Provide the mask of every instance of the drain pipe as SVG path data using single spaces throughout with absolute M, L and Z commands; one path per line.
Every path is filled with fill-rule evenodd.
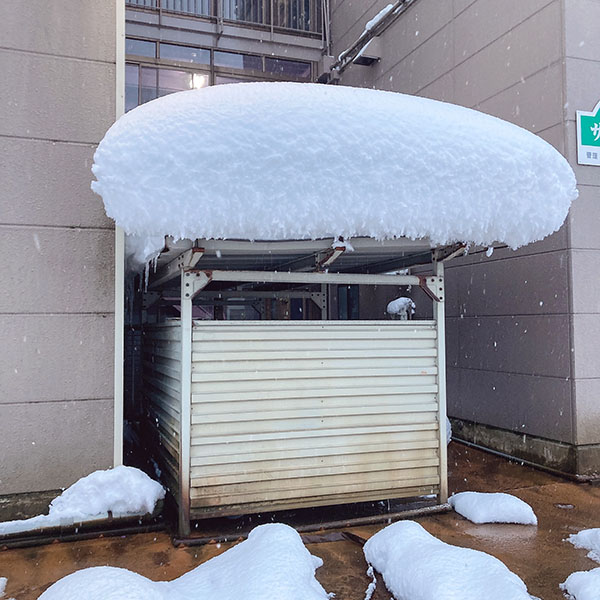
M 327 71 L 320 76 L 317 81 L 319 83 L 337 83 L 341 75 L 361 54 L 372 40 L 385 32 L 416 0 L 397 0 L 394 3 L 389 5 L 374 18 L 367 25 L 362 33 L 352 45 L 340 54 Z

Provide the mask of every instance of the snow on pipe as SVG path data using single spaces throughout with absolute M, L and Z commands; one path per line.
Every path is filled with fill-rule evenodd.
M 353 61 L 363 53 L 374 38 L 382 34 L 387 28 L 393 24 L 396 20 L 415 0 L 398 0 L 394 3 L 389 3 L 384 7 L 371 19 L 366 23 L 362 33 L 351 46 L 339 54 L 337 60 L 331 67 L 328 74 L 328 82 L 337 77 L 353 63 Z
M 136 253 L 139 262 L 162 249 L 165 234 L 178 239 L 191 238 L 270 240 L 352 237 L 429 239 L 434 246 L 466 241 L 486 246 L 499 242 L 515 248 L 551 234 L 561 226 L 577 193 L 574 173 L 565 159 L 548 143 L 524 129 L 481 112 L 433 100 L 377 90 L 313 84 L 260 82 L 224 85 L 175 93 L 140 106 L 120 118 L 108 131 L 95 153 L 93 190 L 103 197 L 106 211 L 130 236 L 130 252 Z

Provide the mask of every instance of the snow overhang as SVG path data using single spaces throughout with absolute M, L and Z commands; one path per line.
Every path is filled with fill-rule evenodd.
M 544 238 L 563 224 L 572 200 L 577 197 L 575 176 L 566 160 L 548 143 L 522 128 L 474 110 L 418 97 L 367 89 L 294 83 L 252 83 L 217 86 L 173 94 L 140 106 L 120 118 L 107 133 L 95 153 L 93 190 L 102 196 L 107 214 L 136 241 L 138 255 L 162 249 L 165 234 L 180 239 L 302 240 L 368 237 L 378 240 L 405 238 L 424 241 L 433 246 L 464 242 L 488 245 L 498 241 L 516 247 Z

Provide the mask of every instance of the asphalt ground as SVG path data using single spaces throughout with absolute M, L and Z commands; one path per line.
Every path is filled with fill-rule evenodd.
M 600 487 L 587 483 L 577 483 L 453 442 L 449 449 L 449 487 L 451 493 L 465 490 L 509 492 L 530 503 L 538 517 L 538 527 L 501 524 L 475 525 L 453 512 L 434 514 L 416 519 L 432 534 L 449 543 L 484 551 L 496 556 L 525 581 L 531 594 L 545 600 L 565 600 L 558 586 L 572 571 L 593 569 L 599 565 L 586 558 L 586 553 L 563 541 L 570 534 L 586 528 L 600 527 Z M 233 543 L 175 547 L 167 531 L 145 533 L 56 543 L 25 548 L 0 550 L 0 577 L 7 577 L 6 597 L 18 600 L 34 600 L 51 584 L 67 574 L 89 566 L 108 565 L 130 569 L 154 580 L 171 580 L 231 547 Z M 317 572 L 317 577 L 328 592 L 335 592 L 337 600 L 363 600 L 369 580 L 359 538 L 367 539 L 386 524 L 343 529 L 357 537 L 348 540 L 336 530 L 304 535 L 309 551 L 323 559 L 324 565 Z M 373 600 L 389 600 L 390 596 L 379 576 Z

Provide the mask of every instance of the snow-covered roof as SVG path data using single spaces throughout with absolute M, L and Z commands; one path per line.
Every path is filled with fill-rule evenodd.
M 145 104 L 124 115 L 108 131 L 95 153 L 93 190 L 103 197 L 107 214 L 129 233 L 147 240 L 156 237 L 269 240 L 326 238 L 335 236 L 356 237 L 429 239 L 434 245 L 460 241 L 482 244 L 501 242 L 516 247 L 542 238 L 560 228 L 577 193 L 574 174 L 565 159 L 548 143 L 522 128 L 476 111 L 424 98 L 368 89 L 297 83 L 245 83 L 210 87 L 173 94 Z

